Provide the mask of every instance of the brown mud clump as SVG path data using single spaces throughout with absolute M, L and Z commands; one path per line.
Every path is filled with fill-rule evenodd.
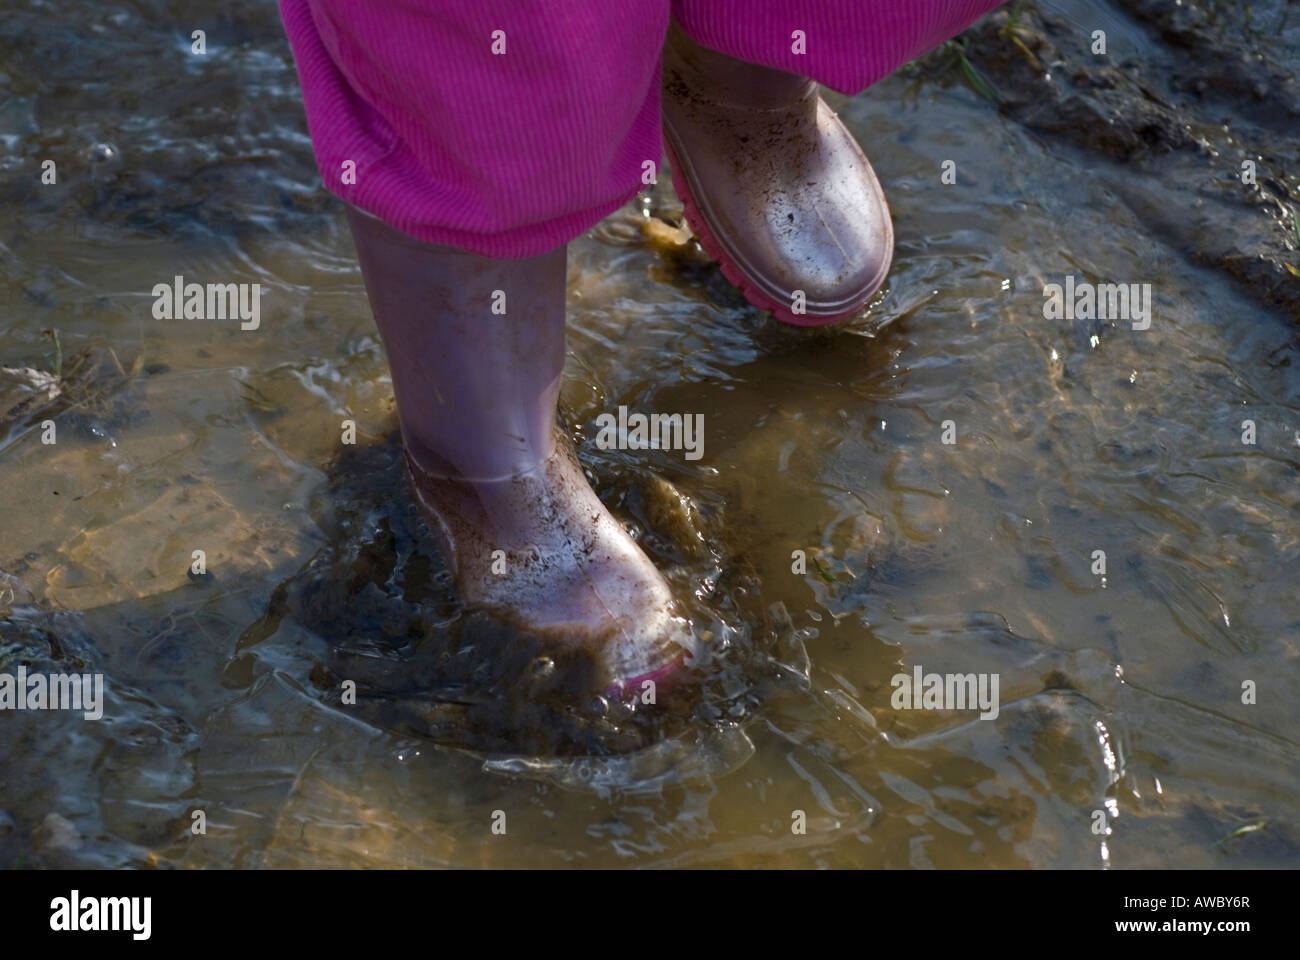
M 1073 21 L 1056 7 L 1030 2 L 1011 3 L 985 18 L 961 40 L 961 65 L 1002 112 L 1038 135 L 1112 161 L 1101 173 L 1111 191 L 1148 229 L 1194 262 L 1225 272 L 1258 300 L 1300 324 L 1300 93 L 1293 69 L 1300 58 L 1282 35 L 1287 16 L 1300 17 L 1284 0 L 1249 5 L 1153 0 L 1124 0 L 1121 11 L 1093 24 Z M 922 62 L 936 62 L 952 54 L 941 49 Z

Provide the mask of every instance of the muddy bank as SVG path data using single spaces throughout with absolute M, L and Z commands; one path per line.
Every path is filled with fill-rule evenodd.
M 1007 3 L 962 37 L 959 50 L 940 50 L 911 70 L 945 69 L 960 77 L 966 67 L 950 63 L 961 53 L 990 86 L 973 83 L 1009 117 L 1042 137 L 1107 161 L 1092 168 L 1114 195 L 1152 233 L 1194 262 L 1231 275 L 1248 295 L 1300 324 L 1300 88 L 1295 75 L 1300 62 L 1300 12 L 1287 0 L 1248 4 L 1153 0 L 1123 0 L 1113 5 L 1026 2 Z

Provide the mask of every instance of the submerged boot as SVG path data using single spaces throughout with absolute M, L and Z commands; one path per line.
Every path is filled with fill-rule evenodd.
M 690 224 L 708 254 L 719 261 L 724 274 L 755 306 L 772 311 L 781 321 L 806 326 L 824 325 L 857 313 L 883 284 L 892 260 L 894 230 L 879 181 L 853 136 L 819 96 L 816 84 L 807 78 L 739 60 L 695 44 L 673 21 L 663 51 L 663 127 L 676 189 Z
M 455 576 L 462 602 L 486 609 L 562 651 L 588 654 L 604 690 L 639 690 L 643 680 L 669 680 L 692 647 L 691 625 L 679 612 L 667 582 L 591 489 L 568 439 L 556 428 L 555 417 L 565 353 L 565 249 L 520 260 L 498 260 L 416 240 L 350 206 L 348 213 L 370 302 L 389 360 L 408 465 L 415 495 L 444 559 Z

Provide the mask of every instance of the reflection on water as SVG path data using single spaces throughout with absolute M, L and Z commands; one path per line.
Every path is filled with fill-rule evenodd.
M 10 368 L 84 364 L 50 405 L 58 443 L 41 444 L 38 419 L 6 424 L 0 452 L 0 670 L 101 671 L 108 677 L 104 720 L 24 711 L 0 719 L 0 864 L 296 866 L 404 865 L 1016 866 L 1295 865 L 1299 851 L 1295 703 L 1300 702 L 1299 387 L 1295 331 L 1213 270 L 1191 265 L 1114 202 L 1109 163 L 1032 136 L 966 88 L 897 76 L 836 107 L 864 142 L 890 195 L 899 243 L 889 287 L 853 329 L 811 333 L 765 323 L 708 264 L 660 255 L 639 239 L 636 206 L 570 246 L 570 353 L 562 409 L 598 489 L 669 576 L 711 638 L 699 688 L 648 711 L 574 698 L 530 642 L 460 608 L 403 490 L 389 382 L 339 205 L 318 189 L 292 67 L 272 4 L 248 1 L 217 21 L 201 5 L 142 0 L 55 19 L 39 1 L 1 21 L 0 137 L 4 137 L 0 362 Z M 1068 274 L 1155 285 L 1154 323 L 1145 333 L 1102 321 L 1043 320 L 1042 287 Z M 704 414 L 706 457 L 596 448 L 594 418 L 618 407 Z M 179 274 L 203 282 L 262 283 L 262 324 L 152 319 L 152 286 Z M 892 709 L 891 676 L 924 671 L 999 674 L 1000 715 Z M 204 27 L 211 56 L 195 63 L 182 38 Z M 678 207 L 666 183 L 645 201 L 670 217 Z M 57 160 L 58 185 L 39 184 L 40 160 Z M 959 184 L 940 185 L 939 168 L 959 157 Z M 342 420 L 356 421 L 358 446 L 340 447 Z M 1231 830 L 1262 821 L 1265 829 L 1215 846 Z M 193 550 L 204 550 L 208 574 L 190 574 Z M 1240 442 L 1246 418 L 1258 424 L 1258 444 Z M 206 814 L 207 835 L 190 834 L 195 810 Z

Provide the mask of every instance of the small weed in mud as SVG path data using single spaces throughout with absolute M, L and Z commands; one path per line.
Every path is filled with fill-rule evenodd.
M 818 558 L 813 558 L 815 570 L 822 579 L 829 584 L 835 584 L 837 580 L 823 565 Z
M 60 338 L 56 329 L 46 329 L 42 331 L 42 335 L 52 338 L 54 346 L 54 368 L 52 372 L 57 377 L 62 377 L 62 370 L 63 358 Z
M 1232 840 L 1260 830 L 1264 828 L 1268 822 L 1267 820 L 1262 820 L 1258 822 L 1244 825 L 1230 832 L 1209 847 L 1210 850 L 1214 850 Z
M 1044 69 L 1039 59 L 1025 44 L 1018 31 L 1018 22 L 1024 6 L 1024 0 L 1019 0 L 1013 7 L 1006 23 L 999 32 L 1003 36 L 1010 39 L 1033 66 L 1040 71 Z
M 236 378 L 236 382 L 243 388 L 240 394 L 241 399 L 251 407 L 260 411 L 274 413 L 280 412 L 280 407 L 263 393 L 257 386 L 247 380 Z
M 958 37 L 945 43 L 929 54 L 916 62 L 931 79 L 937 80 L 945 77 L 954 70 L 958 71 L 968 86 L 984 99 L 995 105 L 1000 105 L 1003 98 L 994 85 L 974 65 L 967 56 L 966 41 L 964 37 Z M 1013 33 L 1013 39 L 1023 47 Z
M 971 62 L 966 55 L 966 44 L 964 39 L 958 42 L 958 62 L 964 78 L 976 93 L 995 104 L 999 104 L 1003 98 L 993 85 Z
M 1005 33 L 1011 33 L 1016 29 L 1020 15 L 1023 11 L 1025 0 L 1017 0 L 1013 5 L 1006 24 L 1001 30 Z

